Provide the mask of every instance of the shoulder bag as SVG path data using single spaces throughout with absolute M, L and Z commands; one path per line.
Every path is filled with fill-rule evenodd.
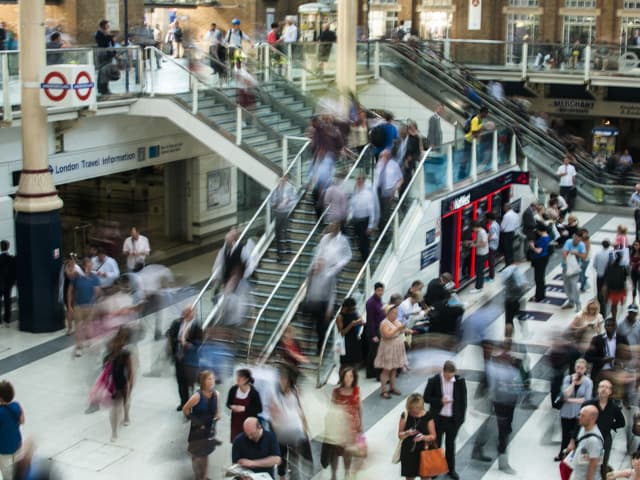
M 580 264 L 577 257 L 570 252 L 569 253 L 566 259 L 566 267 L 565 274 L 569 277 L 574 276 L 580 274 L 581 270 Z
M 448 467 L 445 456 L 444 449 L 439 447 L 434 442 L 430 444 L 430 449 L 420 451 L 420 466 L 419 473 L 421 477 L 434 477 L 448 473 Z

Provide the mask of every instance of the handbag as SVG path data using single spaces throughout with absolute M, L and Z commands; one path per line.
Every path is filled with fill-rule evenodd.
M 577 275 L 581 272 L 581 268 L 576 256 L 570 253 L 567 257 L 566 262 L 566 267 L 565 274 L 569 277 Z
M 336 337 L 334 347 L 335 350 L 338 355 L 342 356 L 346 355 L 346 347 L 344 337 L 338 332 L 337 331 L 335 335 Z
M 115 392 L 115 386 L 113 382 L 112 371 L 112 362 L 108 360 L 105 364 L 102 372 L 91 389 L 89 395 L 89 401 L 91 405 L 106 407 L 110 406 L 112 401 L 113 395 Z
M 435 447 L 427 450 L 422 450 L 420 453 L 420 464 L 419 473 L 421 477 L 434 477 L 445 474 L 449 471 L 445 456 L 444 449 L 439 447 Z M 436 444 L 430 444 L 433 446 Z
M 398 440 L 395 450 L 392 456 L 391 461 L 392 463 L 396 464 L 400 463 L 401 458 L 401 454 L 402 440 Z
M 345 450 L 352 456 L 363 458 L 366 458 L 368 454 L 368 449 L 365 434 L 359 433 L 356 438 L 354 445 L 347 447 Z

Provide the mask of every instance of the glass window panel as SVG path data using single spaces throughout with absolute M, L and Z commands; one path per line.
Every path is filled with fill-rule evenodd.
M 425 7 L 450 7 L 452 4 L 452 0 L 423 0 L 422 5 Z
M 539 0 L 509 0 L 509 6 L 516 7 L 537 7 L 539 4 Z
M 572 43 L 579 41 L 583 44 L 591 43 L 596 39 L 595 24 L 595 17 L 579 16 L 564 16 L 563 41 L 566 44 Z
M 420 32 L 421 38 L 429 40 L 442 40 L 448 38 L 449 32 L 451 25 L 451 16 L 449 12 L 439 11 L 420 12 Z
M 621 26 L 621 48 L 626 52 L 629 48 L 636 52 L 640 49 L 640 18 L 628 17 L 622 17 Z
M 566 7 L 575 8 L 595 8 L 596 6 L 596 0 L 566 0 Z
M 623 5 L 624 9 L 640 9 L 640 1 L 638 0 L 625 0 Z
M 535 15 L 513 14 L 509 14 L 507 18 L 507 48 L 506 52 L 507 56 L 506 60 L 508 64 L 519 64 L 522 59 L 522 44 L 525 42 L 532 44 L 536 42 L 539 25 L 539 16 Z

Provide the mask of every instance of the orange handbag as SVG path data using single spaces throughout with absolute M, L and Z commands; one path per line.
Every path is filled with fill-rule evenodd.
M 445 456 L 444 449 L 435 447 L 435 444 L 432 444 L 432 448 L 428 450 L 422 450 L 420 453 L 420 466 L 419 473 L 421 477 L 434 477 L 448 473 L 448 467 Z

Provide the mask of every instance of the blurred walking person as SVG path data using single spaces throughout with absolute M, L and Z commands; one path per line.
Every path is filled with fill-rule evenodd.
M 320 354 L 324 341 L 328 322 L 332 315 L 335 302 L 338 275 L 349 262 L 352 256 L 351 248 L 348 239 L 339 231 L 339 224 L 334 223 L 327 226 L 327 232 L 321 239 L 314 251 L 314 255 L 307 271 L 308 281 L 306 304 L 312 320 L 315 324 L 317 335 L 317 354 Z
M 97 297 L 100 293 L 100 280 L 92 271 L 92 263 L 89 257 L 85 257 L 82 262 L 83 274 L 76 274 L 70 284 L 70 295 L 74 300 L 73 311 L 73 315 L 75 327 L 75 340 L 74 357 L 81 357 L 83 347 L 88 338 L 88 334 L 93 318 L 93 314 L 96 303 Z
M 401 170 L 397 162 L 392 159 L 392 155 L 390 149 L 385 149 L 380 154 L 376 165 L 375 178 L 374 182 L 380 206 L 380 216 L 379 229 L 382 230 L 388 221 L 391 214 L 393 200 L 403 183 L 404 178 Z
M 288 237 L 287 233 L 289 216 L 297 198 L 294 187 L 289 181 L 289 177 L 286 173 L 281 177 L 276 189 L 271 198 L 271 206 L 274 212 L 275 222 L 275 232 L 278 261 L 281 262 L 284 260 L 284 254 L 289 253 L 288 244 Z
M 351 221 L 358 244 L 362 262 L 364 262 L 368 259 L 370 252 L 370 235 L 377 224 L 377 219 L 378 201 L 371 190 L 366 184 L 364 174 L 359 174 L 356 180 L 356 184 L 350 202 L 350 211 Z
M 9 253 L 9 242 L 3 239 L 0 243 L 0 296 L 2 300 L 3 308 L 3 316 L 2 320 L 7 328 L 11 322 L 12 311 L 11 310 L 11 295 L 14 284 L 15 285 L 17 276 L 16 261 L 15 257 Z
M 3 479 L 13 479 L 13 468 L 14 464 L 17 460 L 17 455 L 22 446 L 22 436 L 19 428 L 25 423 L 24 412 L 20 404 L 14 400 L 15 396 L 15 392 L 12 384 L 7 381 L 0 381 L 0 414 L 0 471 Z
M 379 380 L 380 371 L 374 367 L 374 363 L 377 353 L 380 341 L 380 326 L 386 315 L 383 309 L 383 304 L 382 299 L 384 292 L 384 285 L 377 281 L 374 286 L 374 294 L 366 301 L 366 318 L 365 331 L 367 346 L 366 371 L 366 378 L 375 378 Z
M 131 339 L 131 332 L 129 328 L 123 326 L 118 331 L 113 339 L 109 343 L 108 350 L 103 363 L 111 362 L 111 373 L 114 390 L 112 401 L 110 416 L 111 430 L 111 442 L 117 441 L 118 430 L 121 420 L 121 413 L 125 414 L 121 424 L 128 427 L 130 420 L 130 410 L 131 390 L 133 385 L 134 375 L 134 364 L 131 353 L 126 347 L 129 343 Z
M 220 443 L 216 438 L 216 424 L 220 419 L 219 407 L 220 403 L 219 392 L 215 390 L 215 376 L 213 372 L 204 369 L 199 376 L 199 383 L 200 387 L 185 404 L 182 411 L 191 424 L 188 439 L 188 450 L 192 457 L 192 464 L 195 480 L 208 480 L 208 457 Z
M 203 338 L 203 332 L 201 327 L 194 318 L 194 312 L 191 307 L 187 307 L 183 311 L 180 319 L 175 320 L 170 327 L 167 333 L 169 344 L 169 350 L 174 360 L 176 378 L 180 400 L 180 403 L 175 411 L 181 411 L 191 395 L 191 390 L 196 380 L 196 374 L 198 362 L 197 357 L 197 349 L 201 345 Z

